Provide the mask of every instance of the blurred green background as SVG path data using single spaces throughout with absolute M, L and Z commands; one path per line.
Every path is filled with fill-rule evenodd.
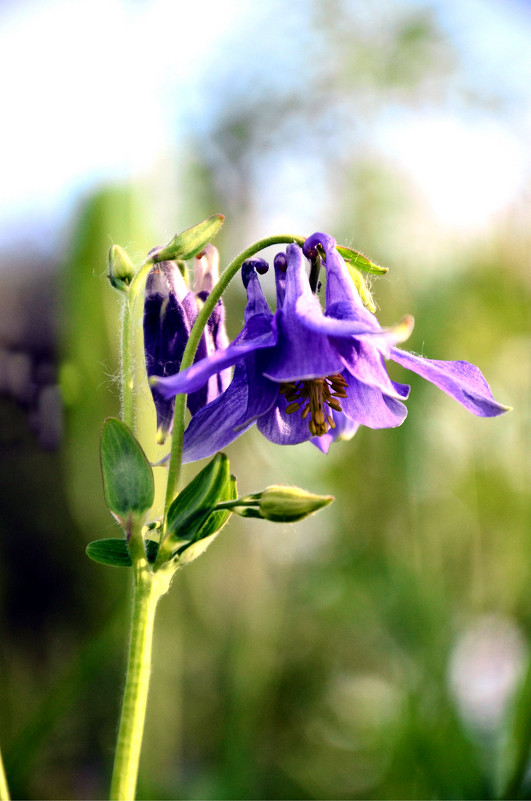
M 407 348 L 436 359 L 466 359 L 481 367 L 498 401 L 514 406 L 509 416 L 477 420 L 434 387 L 390 364 L 391 377 L 412 384 L 408 418 L 400 429 L 360 432 L 324 456 L 309 444 L 280 450 L 253 430 L 226 449 L 243 494 L 280 481 L 336 496 L 335 504 L 299 525 L 277 525 L 233 519 L 206 554 L 180 573 L 160 606 L 150 700 L 138 795 L 147 799 L 467 798 L 530 797 L 531 681 L 528 675 L 531 632 L 531 548 L 529 520 L 529 360 L 530 163 L 526 149 L 530 118 L 529 3 L 360 2 L 349 0 L 269 3 L 251 8 L 234 0 L 221 14 L 213 5 L 115 0 L 105 15 L 102 5 L 27 2 L 0 6 L 12 37 L 26 19 L 29 41 L 48 23 L 50 59 L 61 58 L 61 80 L 49 86 L 31 148 L 12 150 L 6 159 L 20 165 L 12 194 L 16 226 L 0 196 L 0 478 L 0 741 L 14 798 L 105 798 L 109 782 L 125 663 L 130 581 L 127 571 L 95 565 L 83 555 L 88 541 L 117 533 L 103 500 L 97 452 L 103 417 L 118 414 L 119 299 L 105 281 L 105 256 L 112 241 L 125 246 L 134 258 L 214 212 L 227 215 L 217 242 L 223 266 L 254 239 L 287 230 L 304 236 L 321 229 L 390 268 L 388 275 L 372 283 L 382 325 L 413 313 L 417 324 Z M 236 335 L 243 319 L 244 293 L 236 280 L 225 297 L 229 334 Z M 141 437 L 150 457 L 158 457 L 148 390 L 143 383 Z M 87 62 L 73 60 L 72 39 L 89 21 L 96 33 Z M 53 114 L 65 105 L 69 150 L 47 150 L 65 132 Z M 17 94 L 15 109 L 38 104 L 39 72 L 31 78 L 35 97 Z M 126 154 L 118 168 L 95 158 L 97 136 L 103 152 Z M 64 54 L 54 50 L 55 19 L 68 27 Z M 144 47 L 133 50 L 135 29 L 144 25 Z M 48 182 L 35 170 L 50 159 Z M 39 51 L 28 50 L 30 66 L 37 67 Z M 93 163 L 83 165 L 91 140 Z

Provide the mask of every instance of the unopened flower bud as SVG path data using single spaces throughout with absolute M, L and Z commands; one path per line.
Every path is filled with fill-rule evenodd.
M 244 517 L 256 517 L 274 522 L 296 522 L 303 519 L 329 504 L 334 500 L 334 496 L 322 496 L 309 493 L 297 487 L 291 487 L 279 485 L 269 486 L 263 491 L 239 499 L 231 504 L 233 512 Z
M 135 268 L 128 255 L 124 249 L 118 245 L 112 245 L 109 251 L 108 258 L 108 278 L 112 286 L 118 290 L 123 292 L 127 292 L 130 284 L 136 272 Z
M 259 510 L 263 518 L 275 522 L 295 522 L 304 518 L 328 505 L 334 500 L 334 496 L 322 496 L 309 493 L 297 487 L 290 487 L 279 485 L 267 487 L 260 495 L 259 504 Z

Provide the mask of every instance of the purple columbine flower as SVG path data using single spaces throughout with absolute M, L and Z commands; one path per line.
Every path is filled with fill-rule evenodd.
M 155 264 L 148 276 L 146 283 L 144 311 L 144 345 L 146 366 L 148 377 L 155 376 L 171 377 L 178 372 L 191 329 L 197 317 L 199 306 L 209 294 L 218 276 L 219 258 L 216 248 L 209 244 L 194 258 L 194 292 L 190 291 L 176 262 L 165 261 Z M 207 358 L 217 350 L 227 348 L 229 341 L 225 329 L 223 303 L 219 301 L 210 317 L 196 354 L 196 361 Z M 193 415 L 224 391 L 230 382 L 230 370 L 225 370 L 212 376 L 196 391 L 190 394 L 187 401 L 188 407 Z M 157 442 L 162 443 L 171 429 L 173 420 L 174 397 L 165 396 L 154 385 L 151 389 L 157 416 Z
M 350 438 L 361 424 L 375 429 L 399 426 L 408 414 L 404 402 L 411 387 L 390 380 L 384 360 L 391 359 L 427 379 L 460 403 L 473 414 L 484 417 L 496 416 L 508 410 L 495 401 L 483 376 L 477 367 L 465 361 L 436 361 L 417 356 L 394 347 L 409 336 L 414 321 L 409 317 L 393 329 L 383 329 L 374 315 L 363 306 L 346 266 L 336 249 L 334 238 L 317 232 L 305 242 L 303 248 L 293 244 L 275 258 L 277 309 L 273 315 L 263 294 L 256 271 L 258 260 L 244 263 L 241 274 L 248 293 L 244 327 L 233 342 L 179 374 L 156 381 L 157 390 L 168 399 L 180 393 L 197 392 L 213 375 L 235 364 L 234 376 L 228 388 L 193 417 L 184 435 L 184 459 L 189 462 L 206 457 L 225 447 L 253 424 L 272 442 L 284 445 L 310 441 L 326 453 L 332 440 Z M 307 276 L 303 255 L 316 264 L 319 248 L 324 252 L 326 269 L 326 303 L 324 312 Z

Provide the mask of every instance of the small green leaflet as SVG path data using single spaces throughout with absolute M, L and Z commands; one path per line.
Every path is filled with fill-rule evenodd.
M 102 430 L 100 452 L 105 498 L 110 511 L 124 527 L 132 525 L 130 521 L 141 522 L 154 502 L 154 481 L 152 469 L 140 445 L 128 427 L 121 421 L 116 418 L 106 418 Z
M 336 246 L 339 253 L 348 264 L 358 269 L 372 274 L 381 275 L 388 273 L 388 268 L 382 267 L 372 262 L 361 253 L 352 249 L 342 246 Z
M 184 546 L 178 550 L 178 562 L 179 568 L 194 560 L 206 550 L 218 535 L 230 517 L 231 511 L 227 510 L 216 510 L 210 514 L 205 522 L 198 532 L 193 542 Z M 225 485 L 225 489 L 218 498 L 218 502 L 234 500 L 237 498 L 236 480 L 234 476 L 230 476 L 229 482 Z
M 229 513 L 225 511 L 211 512 L 220 501 L 234 498 L 235 482 L 230 473 L 229 459 L 223 454 L 219 453 L 194 478 L 182 491 L 173 502 L 168 511 L 166 526 L 167 534 L 161 546 L 160 562 L 163 556 L 169 558 L 176 548 L 188 545 L 193 542 L 211 535 L 225 523 Z
M 130 567 L 132 563 L 129 553 L 126 540 L 123 538 L 108 538 L 94 541 L 89 544 L 86 549 L 87 556 L 96 562 L 101 564 L 118 567 Z M 148 540 L 146 544 L 147 558 L 150 563 L 155 561 L 156 556 L 158 549 L 158 543 L 152 540 Z
M 224 216 L 221 214 L 217 214 L 210 217 L 198 224 L 178 234 L 163 248 L 151 259 L 154 263 L 162 261 L 183 260 L 190 259 L 198 253 L 216 236 L 224 221 Z

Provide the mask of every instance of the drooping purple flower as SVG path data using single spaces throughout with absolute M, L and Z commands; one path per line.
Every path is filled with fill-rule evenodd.
M 383 329 L 374 315 L 363 306 L 346 266 L 329 235 L 318 233 L 307 239 L 302 249 L 294 243 L 275 258 L 277 309 L 273 315 L 263 294 L 255 268 L 256 261 L 243 264 L 242 277 L 248 293 L 244 327 L 232 343 L 173 377 L 158 380 L 156 386 L 167 399 L 181 392 L 197 392 L 213 375 L 235 364 L 234 376 L 228 388 L 193 417 L 184 436 L 184 459 L 192 462 L 222 449 L 255 423 L 267 439 L 278 444 L 296 444 L 309 440 L 326 453 L 332 440 L 352 437 L 360 424 L 374 429 L 400 426 L 408 413 L 403 401 L 409 396 L 409 386 L 392 381 L 387 374 L 385 359 L 391 359 L 424 377 L 455 399 L 473 414 L 484 417 L 499 415 L 508 409 L 495 401 L 486 382 L 478 368 L 467 362 L 436 361 L 413 355 L 394 346 L 409 336 L 413 322 L 409 317 L 393 329 Z M 319 248 L 324 252 L 326 271 L 326 301 L 324 314 L 318 298 L 310 287 L 303 256 L 315 263 Z
M 200 303 L 204 302 L 217 279 L 219 260 L 217 251 L 210 243 L 194 260 L 194 292 L 190 291 L 176 262 L 163 261 L 156 264 L 147 276 L 144 309 L 144 345 L 146 366 L 148 378 L 154 375 L 168 377 L 178 372 L 191 329 L 197 317 Z M 219 301 L 210 317 L 196 353 L 196 361 L 207 358 L 217 350 L 227 347 L 229 342 L 225 329 L 223 303 Z M 230 382 L 230 371 L 226 370 L 210 377 L 202 387 L 188 396 L 188 408 L 193 415 L 224 391 Z M 173 420 L 174 398 L 163 395 L 155 385 L 151 389 L 157 416 L 157 440 L 162 443 L 171 429 Z

